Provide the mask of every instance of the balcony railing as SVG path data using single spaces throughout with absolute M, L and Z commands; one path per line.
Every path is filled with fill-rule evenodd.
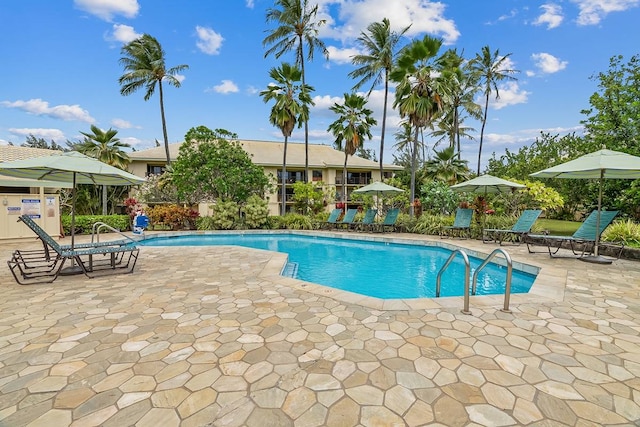
M 371 179 L 372 178 L 364 177 L 361 177 L 357 178 L 348 178 L 347 180 L 347 184 L 350 185 L 366 185 L 370 183 Z M 343 183 L 343 178 L 340 176 L 336 176 L 336 185 L 342 185 Z

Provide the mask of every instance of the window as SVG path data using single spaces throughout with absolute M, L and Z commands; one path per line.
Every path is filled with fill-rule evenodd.
M 313 170 L 312 173 L 312 181 L 315 182 L 322 181 L 323 179 L 323 175 L 321 170 Z
M 166 171 L 166 167 L 163 165 L 155 165 L 147 164 L 147 175 L 158 175 L 162 174 Z

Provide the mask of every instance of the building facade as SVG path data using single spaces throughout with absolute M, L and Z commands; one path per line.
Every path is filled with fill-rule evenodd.
M 309 144 L 309 181 L 321 182 L 335 192 L 335 200 L 339 203 L 342 199 L 342 192 L 344 157 L 344 152 L 325 145 Z M 281 184 L 284 142 L 238 140 L 242 147 L 250 156 L 254 164 L 261 166 L 266 174 L 277 178 L 277 184 Z M 347 202 L 351 200 L 351 191 L 375 181 L 381 180 L 379 163 L 356 156 L 349 156 L 347 167 Z M 131 163 L 129 167 L 130 172 L 141 177 L 162 173 L 166 165 L 166 156 L 164 145 L 149 149 L 134 152 L 130 154 Z M 289 211 L 293 205 L 293 183 L 304 180 L 305 168 L 305 144 L 289 142 L 287 146 L 287 167 L 285 202 Z M 270 214 L 277 215 L 281 212 L 282 194 L 281 185 L 277 185 L 273 193 L 267 195 Z M 384 164 L 384 179 L 392 176 L 395 171 L 403 169 L 399 166 Z M 169 146 L 172 161 L 178 157 L 180 142 Z M 200 208 L 201 214 L 206 214 L 206 203 Z M 330 203 L 326 209 L 334 208 L 336 203 Z

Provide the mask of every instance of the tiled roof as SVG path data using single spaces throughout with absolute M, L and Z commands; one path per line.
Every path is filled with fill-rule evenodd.
M 251 155 L 254 163 L 261 166 L 278 166 L 282 164 L 284 143 L 279 142 L 244 140 L 239 140 L 244 149 Z M 335 149 L 327 145 L 309 144 L 309 166 L 321 168 L 341 168 L 344 164 L 344 152 Z M 164 162 L 166 158 L 164 145 L 150 149 L 133 152 L 129 154 L 131 161 Z M 303 143 L 295 143 L 289 142 L 287 146 L 287 165 L 291 167 L 305 167 L 305 147 Z M 351 155 L 348 160 L 349 168 L 375 169 L 379 168 L 379 163 Z M 170 157 L 176 159 L 182 143 L 169 144 Z M 401 166 L 385 164 L 385 170 L 402 170 Z
M 60 153 L 60 151 L 54 150 L 35 148 L 18 146 L 4 145 L 0 145 L 0 162 L 6 162 L 27 159 L 37 157 L 49 156 L 55 153 Z

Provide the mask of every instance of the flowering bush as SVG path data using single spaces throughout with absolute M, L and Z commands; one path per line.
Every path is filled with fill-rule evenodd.
M 156 205 L 148 209 L 146 213 L 149 218 L 152 225 L 163 225 L 171 227 L 171 229 L 175 230 L 183 228 L 186 226 L 190 228 L 195 228 L 195 222 L 199 215 L 198 212 L 190 208 L 177 205 Z

